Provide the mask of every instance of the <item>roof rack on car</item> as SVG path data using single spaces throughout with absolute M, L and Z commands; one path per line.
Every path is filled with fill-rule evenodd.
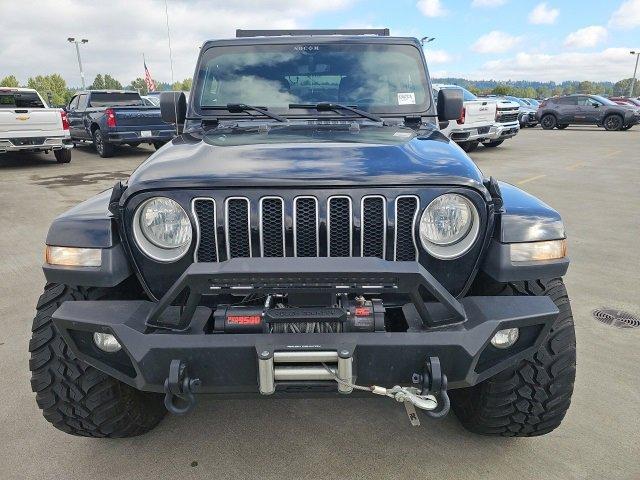
M 382 29 L 331 29 L 289 30 L 250 30 L 236 29 L 236 38 L 259 37 L 286 36 L 302 36 L 325 35 L 364 35 L 389 36 L 390 32 L 388 28 Z

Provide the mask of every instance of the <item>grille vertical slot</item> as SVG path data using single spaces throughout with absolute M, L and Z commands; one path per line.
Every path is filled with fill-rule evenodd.
M 284 200 L 279 197 L 264 197 L 260 199 L 259 222 L 259 227 L 261 254 L 264 257 L 285 257 L 285 231 Z
M 219 258 L 218 251 L 218 247 L 216 231 L 217 227 L 216 208 L 215 200 L 211 198 L 195 198 L 192 202 L 192 211 L 196 220 L 196 233 L 197 239 L 196 248 L 194 254 L 194 262 L 217 262 Z
M 353 250 L 352 246 L 353 234 L 352 211 L 352 202 L 350 197 L 346 196 L 333 196 L 328 199 L 327 204 L 327 252 L 329 257 L 351 257 Z
M 252 251 L 250 233 L 250 203 L 247 197 L 231 197 L 225 200 L 225 235 L 227 255 L 228 258 L 245 257 L 252 257 Z
M 397 196 L 395 203 L 395 215 L 396 219 L 394 249 L 394 260 L 399 261 L 412 261 L 417 260 L 418 256 L 417 246 L 415 236 L 415 225 L 419 208 L 419 198 L 413 195 Z
M 366 257 L 376 257 L 386 259 L 386 233 L 387 223 L 386 200 L 384 196 L 363 196 L 361 203 L 361 256 Z
M 293 220 L 294 254 L 297 257 L 319 257 L 319 232 L 318 203 L 316 198 L 311 196 L 299 196 L 294 199 Z

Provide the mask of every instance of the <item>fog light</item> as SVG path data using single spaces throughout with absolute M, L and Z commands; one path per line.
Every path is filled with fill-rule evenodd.
M 101 350 L 108 353 L 114 353 L 119 351 L 122 347 L 116 338 L 116 337 L 111 334 L 98 332 L 94 332 L 93 338 L 95 345 Z
M 498 348 L 503 349 L 509 348 L 515 344 L 519 337 L 519 328 L 509 328 L 507 329 L 500 330 L 491 338 L 491 343 L 494 347 Z

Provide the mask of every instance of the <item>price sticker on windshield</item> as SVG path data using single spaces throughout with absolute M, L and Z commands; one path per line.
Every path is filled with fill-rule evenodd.
M 399 105 L 415 105 L 415 93 L 411 92 L 406 92 L 408 93 L 397 93 L 398 106 Z

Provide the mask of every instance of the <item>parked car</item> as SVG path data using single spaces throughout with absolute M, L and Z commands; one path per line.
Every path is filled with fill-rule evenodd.
M 180 415 L 194 408 L 199 394 L 265 396 L 377 394 L 405 404 L 411 423 L 419 422 L 416 408 L 431 417 L 442 418 L 451 407 L 466 428 L 480 434 L 527 437 L 546 434 L 559 426 L 570 404 L 575 374 L 575 337 L 571 308 L 562 279 L 568 267 L 563 221 L 555 210 L 516 187 L 486 177 L 460 148 L 440 132 L 436 123 L 459 119 L 464 100 L 460 89 L 440 89 L 436 108 L 420 40 L 388 36 L 387 31 L 238 31 L 239 39 L 208 41 L 200 48 L 191 98 L 169 92 L 161 94 L 162 119 L 184 126 L 183 133 L 140 165 L 129 179 L 60 215 L 49 228 L 44 269 L 47 284 L 38 304 L 30 348 L 31 383 L 46 420 L 69 434 L 98 437 L 128 437 L 152 430 L 168 411 Z
M 141 100 L 142 99 L 145 106 L 148 106 L 159 107 L 160 103 L 158 102 L 160 101 L 159 96 L 153 95 L 155 96 L 141 96 Z
M 507 100 L 511 101 L 519 105 L 518 114 L 518 119 L 520 126 L 520 128 L 533 127 L 537 125 L 538 121 L 536 118 L 537 107 L 534 107 L 525 100 L 514 96 L 507 95 L 503 97 Z
M 485 97 L 491 99 L 497 102 L 497 107 L 495 120 L 494 124 L 496 128 L 491 133 L 488 141 L 483 142 L 484 147 L 496 147 L 500 145 L 506 140 L 515 136 L 519 133 L 520 129 L 519 117 L 520 105 L 505 98 L 492 95 Z
M 162 121 L 159 106 L 146 106 L 137 92 L 116 90 L 93 90 L 75 93 L 67 107 L 67 115 L 69 120 L 71 137 L 74 142 L 92 141 L 98 154 L 102 157 L 110 157 L 114 155 L 116 145 L 124 145 L 137 146 L 143 143 L 153 144 L 158 149 L 177 134 L 174 127 Z
M 523 100 L 527 102 L 530 106 L 537 109 L 539 107 L 540 103 L 538 100 L 530 98 L 524 98 Z
M 563 129 L 570 125 L 581 125 L 590 124 L 604 127 L 607 131 L 627 130 L 640 121 L 640 112 L 630 106 L 619 105 L 609 99 L 596 95 L 573 94 L 565 96 L 556 96 L 543 101 L 538 110 L 537 117 L 543 129 L 549 130 L 554 128 Z
M 635 108 L 638 109 L 640 108 L 640 100 L 632 98 L 624 97 L 611 97 L 608 99 L 620 105 L 626 106 L 630 106 Z
M 469 152 L 475 150 L 480 142 L 487 140 L 492 129 L 495 130 L 496 102 L 488 100 L 478 100 L 476 96 L 462 87 L 454 85 L 433 84 L 433 93 L 435 101 L 437 102 L 438 92 L 443 89 L 457 89 L 461 91 L 463 96 L 464 105 L 459 118 L 455 120 L 441 123 L 440 130 L 444 135 L 458 143 L 464 151 Z
M 69 163 L 71 159 L 71 150 L 73 146 L 70 139 L 68 122 L 66 113 L 61 109 L 49 107 L 36 90 L 25 88 L 10 88 L 0 87 L 0 153 L 13 152 L 42 152 L 46 153 L 53 151 L 57 163 Z

